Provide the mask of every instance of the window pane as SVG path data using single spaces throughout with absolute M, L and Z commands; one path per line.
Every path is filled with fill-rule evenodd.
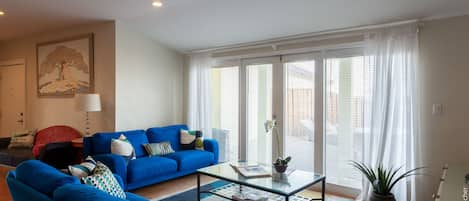
M 264 127 L 265 122 L 272 119 L 272 64 L 265 64 L 261 65 L 247 65 L 247 94 L 248 99 L 247 102 L 247 124 L 248 128 L 247 143 L 247 160 L 254 161 L 270 164 L 272 160 L 272 138 L 271 134 L 267 134 Z
M 212 132 L 213 138 L 217 140 L 219 144 L 219 158 L 220 162 L 238 160 L 239 125 L 239 67 L 228 67 L 226 68 L 218 68 L 212 69 L 212 125 L 213 127 Z
M 285 63 L 286 71 L 286 83 L 285 116 L 285 129 L 286 133 L 285 144 L 285 156 L 293 156 L 291 163 L 295 169 L 305 170 L 310 171 L 314 170 L 314 119 L 315 81 L 315 61 L 303 61 L 301 62 L 293 62 Z
M 350 57 L 348 58 L 334 58 L 326 60 L 326 123 L 325 127 L 326 133 L 326 172 L 328 183 L 359 189 L 361 186 L 361 175 L 349 165 L 349 160 L 362 161 L 363 149 L 363 141 L 364 129 L 363 125 L 364 87 L 365 78 L 364 73 L 364 57 Z

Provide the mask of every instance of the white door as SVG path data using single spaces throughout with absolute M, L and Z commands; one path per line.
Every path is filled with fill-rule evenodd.
M 240 69 L 238 64 L 231 65 L 227 65 L 219 67 L 214 67 L 211 74 L 212 90 L 212 138 L 218 141 L 219 147 L 219 161 L 222 162 L 239 160 L 239 145 L 240 147 L 239 139 L 240 135 L 239 128 L 239 69 Z
M 0 62 L 0 137 L 9 137 L 13 132 L 23 130 L 24 128 L 25 95 L 25 67 L 24 63 L 10 62 Z
M 275 119 L 281 123 L 283 118 L 282 112 L 283 108 L 282 100 L 282 88 L 283 82 L 282 75 L 283 71 L 279 57 L 267 57 L 269 58 L 248 59 L 242 61 L 241 83 L 243 83 L 241 100 L 242 104 L 241 113 L 243 118 L 242 129 L 244 131 L 245 146 L 246 154 L 244 158 L 250 161 L 255 161 L 268 164 L 272 162 L 274 158 L 276 158 L 278 154 L 277 150 L 281 153 L 282 149 L 277 149 L 277 145 L 275 133 L 266 131 L 264 127 L 264 123 L 269 120 Z M 280 137 L 282 135 L 282 124 L 280 124 L 278 129 Z
M 239 111 L 228 113 L 240 121 L 231 120 L 239 129 L 238 137 L 239 141 L 239 159 L 265 163 L 272 163 L 278 153 L 284 156 L 292 156 L 291 166 L 295 169 L 313 171 L 327 176 L 327 191 L 335 194 L 356 197 L 360 191 L 361 183 L 361 175 L 347 163 L 351 160 L 360 161 L 362 155 L 363 137 L 367 129 L 363 127 L 363 110 L 368 103 L 364 95 L 369 89 L 364 89 L 364 83 L 371 81 L 365 76 L 370 69 L 365 68 L 362 48 L 349 49 L 335 50 L 259 58 L 242 59 L 238 62 L 228 62 L 225 66 L 234 66 L 235 71 L 225 69 L 225 74 L 232 77 L 229 81 L 229 86 L 239 84 L 239 87 L 226 87 L 217 82 L 216 87 L 222 87 L 237 95 L 233 96 L 228 93 L 225 98 L 239 99 L 223 105 Z M 271 132 L 267 133 L 264 127 L 264 121 L 276 119 L 279 124 L 280 145 L 276 144 L 276 139 Z M 239 78 L 239 82 L 232 82 L 235 78 Z M 239 103 L 239 107 L 230 106 Z
M 284 97 L 284 142 L 285 156 L 292 156 L 293 158 L 290 165 L 296 169 L 312 171 L 319 173 L 323 172 L 322 164 L 323 148 L 323 95 L 322 97 L 323 89 L 323 67 L 321 55 L 317 53 L 311 53 L 309 54 L 301 54 L 284 56 L 282 60 L 285 74 Z

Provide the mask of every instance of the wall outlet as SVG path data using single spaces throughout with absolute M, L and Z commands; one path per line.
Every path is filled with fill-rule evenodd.
M 433 104 L 432 111 L 432 115 L 437 116 L 441 115 L 443 111 L 442 112 L 443 108 L 442 104 Z

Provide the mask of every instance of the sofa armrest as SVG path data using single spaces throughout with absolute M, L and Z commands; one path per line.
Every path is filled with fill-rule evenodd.
M 121 187 L 121 188 L 125 189 L 125 186 L 123 182 L 122 177 L 121 177 L 117 174 L 113 174 L 116 179 Z
M 213 153 L 215 158 L 214 163 L 215 164 L 219 163 L 218 162 L 219 156 L 219 149 L 218 142 L 216 140 L 212 139 L 205 139 L 204 142 L 204 148 L 205 150 Z
M 127 165 L 125 159 L 121 156 L 113 154 L 102 154 L 98 155 L 94 155 L 93 158 L 94 160 L 99 161 L 106 165 L 108 167 L 109 167 L 112 172 L 120 176 L 123 182 L 124 186 L 126 186 L 127 172 Z
M 82 184 L 67 184 L 56 189 L 54 192 L 53 196 L 54 200 L 69 201 L 94 201 L 98 200 L 113 201 L 125 201 L 125 200 L 108 194 L 108 193 L 97 189 L 91 186 Z
M 48 196 L 25 184 L 16 179 L 16 176 L 15 171 L 10 171 L 7 176 L 6 180 L 10 194 L 13 200 L 26 200 L 49 201 L 51 200 Z
M 83 140 L 83 150 L 82 154 L 83 158 L 86 158 L 88 156 L 93 155 L 93 149 L 92 144 L 93 146 L 93 140 L 92 142 L 93 138 L 91 137 L 84 137 Z

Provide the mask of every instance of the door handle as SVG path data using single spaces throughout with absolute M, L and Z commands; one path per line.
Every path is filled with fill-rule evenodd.
M 22 123 L 25 121 L 22 119 L 18 120 L 15 122 Z

